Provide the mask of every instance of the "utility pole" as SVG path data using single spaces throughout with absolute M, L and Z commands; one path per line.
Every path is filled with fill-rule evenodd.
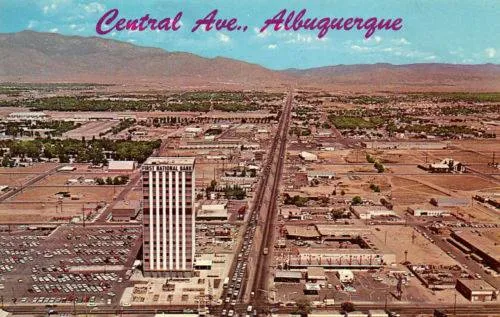
M 457 292 L 455 288 L 454 297 L 454 316 L 456 316 L 456 312 L 457 296 Z

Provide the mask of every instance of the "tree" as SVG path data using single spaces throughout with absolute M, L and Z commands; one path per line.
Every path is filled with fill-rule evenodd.
M 341 307 L 342 311 L 346 312 L 350 312 L 355 311 L 355 307 L 353 303 L 351 302 L 343 302 L 341 305 Z
M 362 198 L 359 196 L 354 196 L 352 199 L 351 203 L 353 204 L 351 205 L 360 205 L 362 202 Z
M 341 190 L 341 194 L 340 192 L 341 196 L 343 196 L 345 195 L 345 191 L 343 190 Z
M 340 209 L 335 209 L 331 211 L 331 214 L 332 218 L 336 220 L 342 218 L 344 214 L 344 210 Z
M 296 300 L 297 309 L 297 313 L 299 313 L 303 315 L 306 315 L 310 313 L 312 309 L 310 301 L 306 298 L 304 297 L 302 297 Z
M 5 167 L 10 167 L 11 165 L 11 161 L 9 156 L 4 156 L 2 160 L 2 166 Z
M 112 178 L 108 176 L 106 179 L 106 184 L 109 185 L 113 185 L 113 179 Z
M 380 188 L 379 186 L 374 184 L 370 184 L 370 189 L 377 193 L 380 192 Z
M 385 170 L 384 166 L 379 162 L 375 162 L 374 166 L 377 170 L 378 173 L 383 173 Z

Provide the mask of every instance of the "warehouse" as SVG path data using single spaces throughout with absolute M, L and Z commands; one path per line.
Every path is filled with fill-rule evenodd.
M 397 214 L 393 211 L 388 209 L 384 206 L 350 206 L 350 210 L 360 219 L 372 219 L 372 218 L 384 216 L 385 217 L 397 217 Z
M 487 264 L 494 270 L 497 272 L 500 272 L 500 247 L 495 241 L 491 240 L 483 235 L 477 235 L 467 230 L 457 231 L 452 232 L 451 237 L 462 244 L 481 257 L 484 261 Z
M 326 280 L 327 280 L 324 268 L 320 267 L 308 267 L 307 270 L 307 281 L 313 283 L 317 283 L 324 286 L 326 285 Z
M 482 302 L 496 300 L 497 296 L 497 290 L 492 286 L 483 280 L 458 279 L 456 285 L 456 290 L 462 294 L 466 298 L 470 301 L 473 302 L 479 301 Z
M 446 211 L 441 209 L 433 208 L 424 208 L 408 207 L 408 212 L 412 214 L 413 216 L 418 217 L 422 216 L 439 217 L 448 215 L 450 214 Z
M 276 271 L 275 273 L 274 282 L 298 283 L 299 283 L 302 278 L 302 273 L 299 271 Z

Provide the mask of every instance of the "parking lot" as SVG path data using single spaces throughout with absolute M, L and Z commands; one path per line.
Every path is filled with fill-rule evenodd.
M 68 225 L 59 227 L 55 229 L 40 229 L 32 227 L 22 229 L 18 227 L 12 232 L 5 231 L 0 233 L 0 286 L 5 302 L 28 304 L 87 303 L 88 306 L 103 304 L 112 305 L 128 283 L 124 283 L 132 273 L 131 268 L 140 248 L 141 236 L 141 231 L 139 226 L 116 227 L 77 227 Z

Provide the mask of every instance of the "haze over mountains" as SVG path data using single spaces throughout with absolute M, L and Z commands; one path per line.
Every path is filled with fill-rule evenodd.
M 129 43 L 95 37 L 66 36 L 58 34 L 25 31 L 17 33 L 0 34 L 0 81 L 21 82 L 75 82 L 122 83 L 144 85 L 159 83 L 165 83 L 175 86 L 217 85 L 260 86 L 275 87 L 285 85 L 333 87 L 342 90 L 435 90 L 439 91 L 450 90 L 500 91 L 500 65 L 488 64 L 478 65 L 424 64 L 396 65 L 386 64 L 330 66 L 303 70 L 292 69 L 283 71 L 271 70 L 258 65 L 227 58 L 205 58 L 190 53 L 178 52 L 168 52 L 162 49 L 137 46 Z

